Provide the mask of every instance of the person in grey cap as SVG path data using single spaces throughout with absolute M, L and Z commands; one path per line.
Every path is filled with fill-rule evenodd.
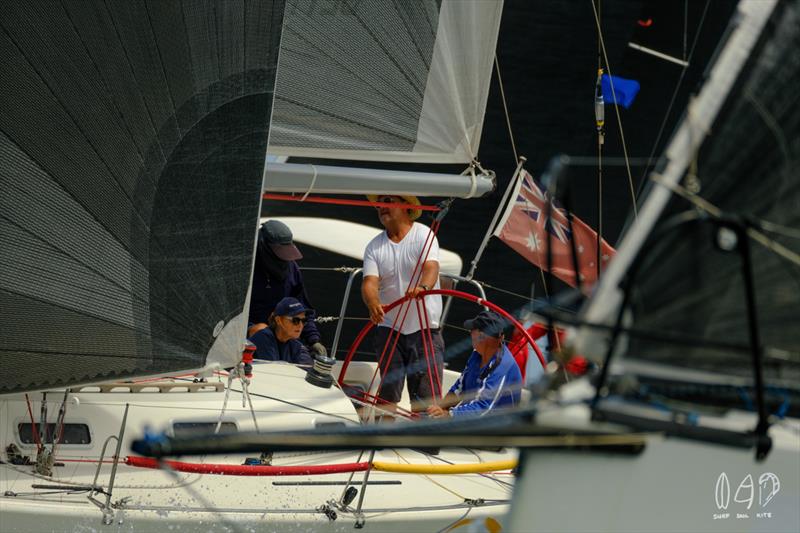
M 268 317 L 273 313 L 278 302 L 287 297 L 295 298 L 307 309 L 306 320 L 300 338 L 313 354 L 327 355 L 327 350 L 321 342 L 320 334 L 315 321 L 315 313 L 305 290 L 302 274 L 296 262 L 303 257 L 293 242 L 292 232 L 286 224 L 276 220 L 269 220 L 262 225 L 259 231 L 255 265 L 253 275 L 249 313 L 248 338 L 267 326 Z
M 427 414 L 433 418 L 468 415 L 482 415 L 495 408 L 506 408 L 518 405 L 520 401 L 522 380 L 521 373 L 514 358 L 504 343 L 504 334 L 505 320 L 493 312 L 484 310 L 471 320 L 465 321 L 464 327 L 469 330 L 474 350 L 470 356 L 463 372 L 444 398 L 439 404 L 428 407 Z

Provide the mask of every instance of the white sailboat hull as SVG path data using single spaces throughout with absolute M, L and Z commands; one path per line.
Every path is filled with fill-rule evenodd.
M 353 531 L 355 522 L 355 515 L 338 512 L 335 521 L 313 507 L 302 508 L 304 503 L 312 504 L 316 496 L 319 504 L 339 496 L 342 487 L 328 487 L 324 490 L 308 491 L 306 487 L 292 491 L 270 487 L 270 481 L 242 482 L 238 478 L 225 481 L 212 497 L 218 497 L 222 491 L 234 491 L 239 494 L 237 505 L 232 507 L 219 506 L 216 511 L 189 506 L 194 500 L 179 498 L 175 501 L 161 501 L 159 505 L 133 504 L 114 512 L 112 524 L 103 524 L 101 510 L 87 501 L 59 499 L 50 501 L 42 499 L 0 498 L 2 532 L 123 531 L 147 532 L 152 531 L 206 532 L 253 531 Z M 419 487 L 410 488 L 407 483 L 387 492 L 385 487 L 370 487 L 367 499 L 373 503 L 364 509 L 366 518 L 364 531 L 399 532 L 417 531 L 428 532 L 445 529 L 466 514 L 467 509 L 444 506 L 440 509 L 425 505 L 418 508 L 408 504 L 411 500 L 420 503 Z M 490 504 L 480 507 L 476 507 L 468 514 L 469 518 L 481 521 L 487 518 L 501 522 L 508 507 Z M 444 476 L 433 476 L 438 483 Z M 294 503 L 296 509 L 287 508 Z
M 521 454 L 521 472 L 517 482 L 508 524 L 511 531 L 559 531 L 672 532 L 685 531 L 732 532 L 748 531 L 797 532 L 800 527 L 800 421 L 790 420 L 770 429 L 774 447 L 764 462 L 756 462 L 754 449 L 742 449 L 654 434 L 646 436 L 646 447 L 638 454 L 603 452 L 596 449 L 526 450 Z M 589 427 L 589 409 L 581 406 L 550 413 L 547 418 L 574 427 Z M 733 413 L 721 421 L 721 428 L 739 430 L 755 426 L 755 417 L 747 413 Z
M 349 531 L 361 520 L 366 530 L 395 531 L 433 531 L 445 528 L 462 518 L 503 520 L 514 479 L 508 470 L 491 474 L 427 475 L 371 471 L 364 491 L 364 472 L 353 473 L 352 484 L 359 493 L 347 508 L 336 507 L 350 477 L 350 473 L 282 476 L 236 476 L 163 471 L 124 464 L 132 440 L 141 436 L 143 427 L 168 430 L 181 421 L 216 422 L 224 400 L 224 391 L 167 392 L 165 388 L 132 392 L 121 383 L 118 391 L 92 392 L 94 388 L 70 394 L 65 422 L 89 424 L 92 443 L 58 447 L 53 477 L 36 475 L 31 465 L 0 464 L 0 532 L 21 531 Z M 338 388 L 322 389 L 305 383 L 303 370 L 287 364 L 255 364 L 251 395 L 260 429 L 309 428 L 331 423 L 358 424 L 358 416 L 350 400 Z M 126 403 L 129 410 L 118 469 L 114 478 L 110 509 L 105 512 L 88 498 L 90 492 L 79 488 L 93 485 L 103 443 L 109 436 L 118 434 Z M 382 450 L 375 453 L 374 461 L 436 465 L 516 459 L 516 450 L 484 451 L 452 450 L 433 455 L 411 450 Z M 30 422 L 25 396 L 12 396 L 0 401 L 0 424 L 3 447 L 13 444 L 34 461 L 36 448 L 20 439 L 19 425 Z M 330 465 L 368 461 L 369 453 L 348 452 L 274 453 L 272 466 Z M 253 429 L 252 412 L 242 405 L 242 394 L 233 388 L 222 420 L 235 423 L 240 431 Z M 243 465 L 245 456 L 179 457 L 185 463 Z M 115 443 L 109 444 L 96 484 L 109 491 Z M 48 393 L 50 423 L 54 422 L 63 392 Z M 375 363 L 355 363 L 353 375 L 367 375 Z M 38 420 L 41 394 L 32 394 L 34 417 Z M 97 491 L 92 497 L 103 505 L 107 496 Z M 363 491 L 361 514 L 355 512 Z M 446 381 L 456 377 L 449 372 Z

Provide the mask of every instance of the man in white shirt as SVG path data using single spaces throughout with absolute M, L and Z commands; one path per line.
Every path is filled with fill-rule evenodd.
M 427 320 L 423 317 L 421 323 L 415 299 L 386 313 L 382 306 L 391 303 L 407 294 L 417 296 L 421 291 L 439 287 L 439 246 L 435 235 L 429 238 L 430 228 L 413 221 L 421 215 L 421 210 L 389 207 L 378 207 L 378 214 L 385 231 L 374 238 L 365 248 L 362 287 L 362 298 L 369 311 L 371 321 L 377 325 L 374 338 L 374 347 L 378 361 L 384 356 L 381 371 L 384 378 L 377 396 L 390 403 L 384 408 L 392 410 L 400 400 L 404 385 L 404 377 L 407 378 L 412 409 L 424 411 L 433 396 L 440 398 L 443 375 L 444 343 L 439 329 L 442 306 L 441 295 L 425 296 Z M 419 200 L 413 196 L 386 195 L 381 197 L 367 196 L 372 201 L 419 205 Z M 426 327 L 430 328 L 433 350 L 428 345 L 428 359 L 426 360 L 424 344 L 427 338 Z M 394 354 L 392 348 L 396 331 L 400 333 Z M 426 242 L 431 247 L 426 258 Z M 421 268 L 414 268 L 425 258 Z

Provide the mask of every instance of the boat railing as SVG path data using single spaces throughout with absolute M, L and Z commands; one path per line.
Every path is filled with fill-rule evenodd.
M 485 291 L 481 283 L 474 279 L 452 274 L 441 274 L 440 278 L 444 277 L 450 279 L 452 282 L 452 286 L 446 288 L 455 289 L 459 282 L 464 282 L 475 286 L 482 299 L 486 299 Z M 441 317 L 441 323 L 445 324 L 453 300 L 453 296 L 448 296 L 443 309 Z M 485 305 L 484 309 L 488 309 Z
M 113 521 L 114 513 L 111 501 L 121 450 L 130 404 L 126 404 L 118 435 L 110 435 L 105 441 L 103 445 L 92 484 L 92 490 L 88 497 L 91 502 L 101 509 L 103 516 L 102 521 L 104 525 L 110 525 Z M 113 440 L 116 440 L 116 447 L 114 456 L 107 490 L 104 491 L 106 498 L 104 503 L 94 498 L 94 494 L 100 491 L 97 483 L 102 465 L 103 465 L 108 444 Z
M 349 272 L 349 274 L 340 311 L 331 351 L 331 355 L 335 360 L 337 351 L 345 316 L 346 316 L 346 310 L 353 282 L 356 276 L 362 273 L 363 268 L 348 268 L 342 271 Z

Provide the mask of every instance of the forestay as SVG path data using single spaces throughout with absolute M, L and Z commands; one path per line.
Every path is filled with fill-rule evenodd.
M 242 3 L 116 2 L 111 5 L 97 1 L 62 3 L 10 2 L 0 10 L 0 55 L 4 59 L 0 87 L 0 325 L 1 393 L 197 368 L 216 361 L 227 367 L 240 358 L 246 323 L 246 309 L 283 12 L 283 0 Z
M 411 2 L 390 2 L 379 0 L 352 2 L 320 2 L 312 0 L 288 0 L 277 82 L 270 153 L 282 155 L 358 160 L 451 163 L 465 163 L 477 156 L 503 1 L 422 0 Z

